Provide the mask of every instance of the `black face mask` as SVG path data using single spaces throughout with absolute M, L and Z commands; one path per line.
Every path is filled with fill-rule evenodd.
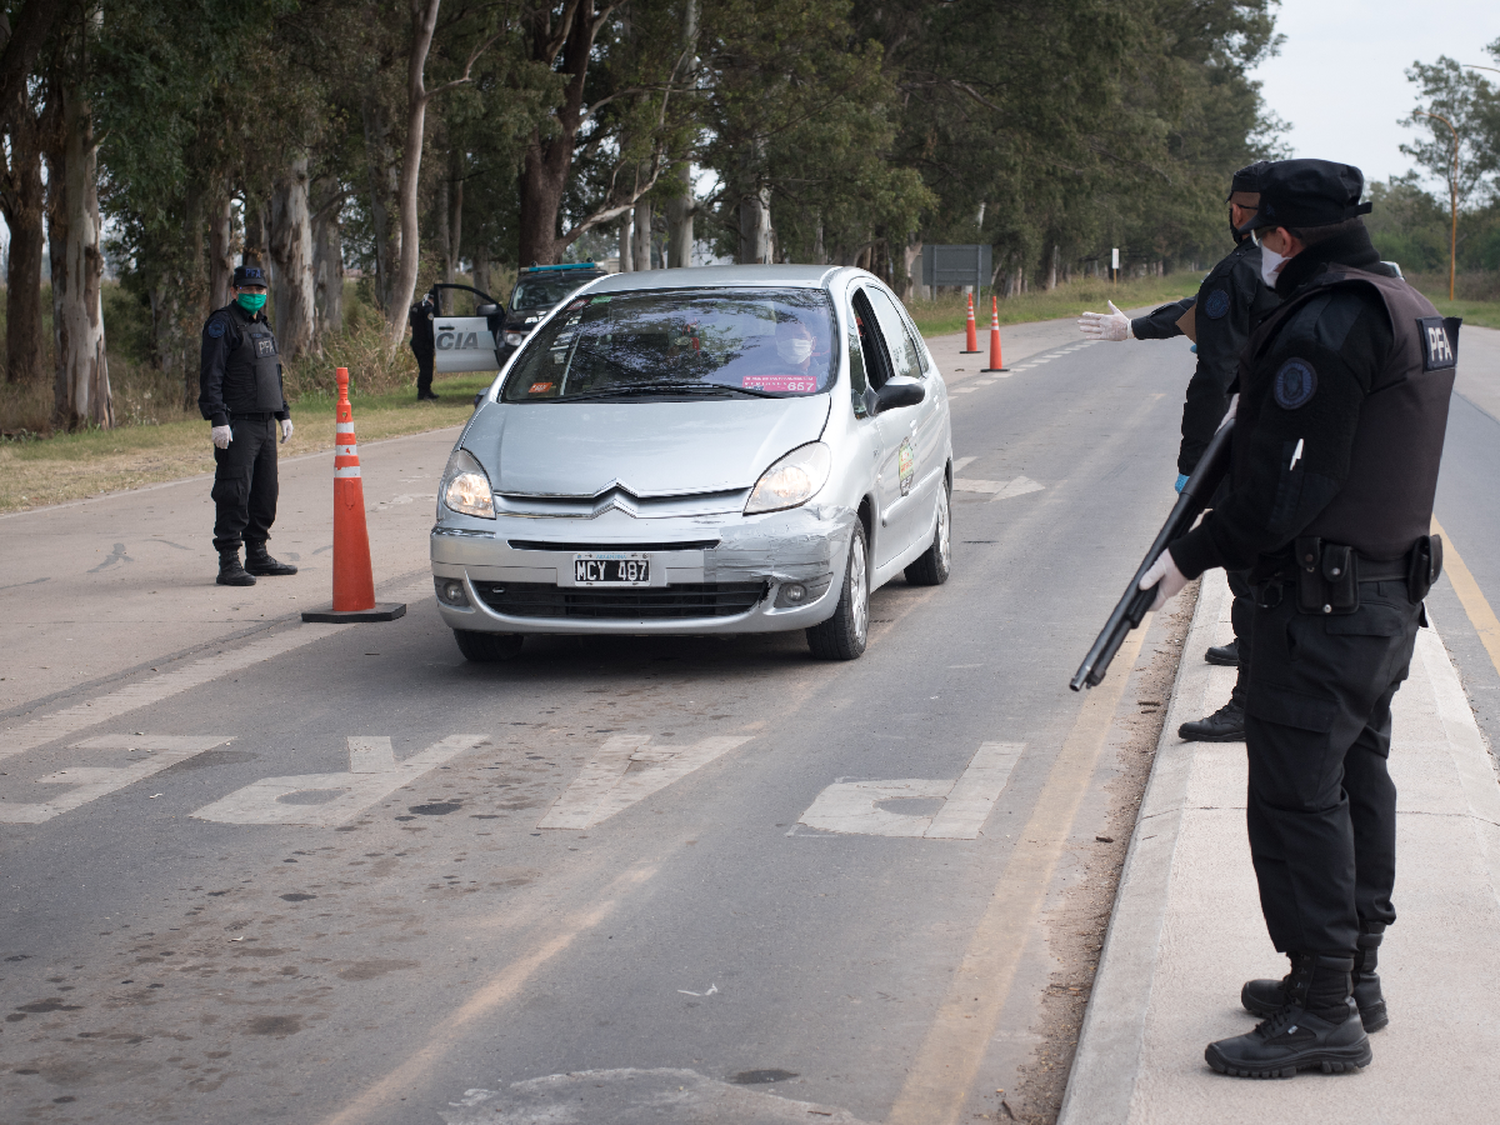
M 1232 208 L 1228 218 L 1228 223 L 1232 236 L 1237 244 L 1243 243 L 1251 236 L 1247 233 L 1243 233 L 1234 225 L 1233 213 Z M 1253 217 L 1258 212 L 1254 211 L 1247 212 Z

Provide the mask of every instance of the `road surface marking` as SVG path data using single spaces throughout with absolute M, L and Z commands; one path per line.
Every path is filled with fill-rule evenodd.
M 390 1066 L 384 1075 L 343 1109 L 323 1119 L 323 1125 L 361 1125 L 392 1106 L 418 1083 L 431 1078 L 438 1066 L 470 1032 L 469 1025 L 507 1003 L 548 962 L 566 950 L 577 937 L 602 923 L 615 909 L 621 897 L 648 881 L 655 873 L 655 866 L 637 866 L 618 877 L 605 891 L 606 901 L 567 919 L 562 929 L 519 957 L 493 976 L 456 1010 L 443 1012 L 423 1046 L 398 1064 Z M 413 1038 L 409 1028 L 398 1041 L 403 1044 Z
M 1433 532 L 1441 535 L 1444 541 L 1444 569 L 1465 611 L 1490 657 L 1496 671 L 1500 673 L 1500 621 L 1448 535 L 1434 517 L 1432 523 Z
M 1116 659 L 1116 674 L 1084 697 L 1078 718 L 1060 750 L 1025 828 L 1016 836 L 1016 846 L 978 924 L 933 1023 L 915 1057 L 884 1125 L 958 1125 L 985 1053 L 996 1033 L 1019 963 L 1041 909 L 1058 860 L 1066 846 L 1077 812 L 1098 764 L 1116 712 L 1141 649 L 1147 624 L 1131 632 Z
M 347 738 L 351 772 L 264 778 L 190 814 L 196 819 L 235 824 L 279 824 L 332 827 L 342 824 L 432 769 L 488 741 L 485 735 L 466 734 L 449 736 L 405 760 L 396 761 L 388 738 L 361 736 Z
M 820 792 L 798 823 L 825 832 L 892 837 L 942 839 L 977 839 L 1026 744 L 1022 743 L 984 742 L 956 782 L 943 779 L 907 779 L 859 781 L 840 779 Z M 909 812 L 881 807 L 887 802 L 941 800 L 941 807 L 927 811 Z M 798 834 L 795 826 L 787 835 Z
M 28 751 L 191 689 L 333 635 L 342 626 L 325 623 L 299 626 L 252 642 L 234 650 L 201 659 L 174 671 L 159 674 L 56 712 L 44 715 L 0 735 L 0 760 Z
M 709 737 L 693 745 L 673 747 L 648 747 L 651 735 L 616 735 L 611 737 L 536 826 L 545 829 L 588 829 L 681 779 L 709 762 L 751 740 L 752 736 Z
M 76 749 L 97 751 L 110 750 L 149 754 L 134 759 L 121 766 L 72 766 L 35 779 L 42 784 L 74 787 L 50 801 L 24 804 L 0 803 L 0 823 L 35 824 L 44 822 L 162 771 L 174 765 L 232 740 L 234 736 L 214 736 L 106 735 L 77 744 Z
M 1003 482 L 999 481 L 964 478 L 956 478 L 953 483 L 954 490 L 990 494 L 993 500 L 1002 500 L 1043 490 L 1044 486 L 1024 476 L 1019 476 L 1012 480 Z
M 978 459 L 977 456 L 972 455 L 957 459 L 953 464 L 952 470 L 955 474 L 961 471 Z

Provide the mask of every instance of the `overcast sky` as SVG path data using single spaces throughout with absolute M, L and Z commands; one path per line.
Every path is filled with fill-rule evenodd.
M 1500 0 L 1282 0 L 1275 26 L 1287 38 L 1279 54 L 1253 72 L 1268 107 L 1294 126 L 1284 138 L 1296 157 L 1317 157 L 1358 165 L 1368 180 L 1387 180 L 1414 167 L 1398 146 L 1415 138 L 1413 131 L 1396 124 L 1416 107 L 1416 88 L 1403 74 L 1416 60 L 1433 64 L 1441 54 L 1465 63 L 1500 68 L 1484 48 L 1500 37 Z M 1487 78 L 1500 84 L 1500 74 L 1479 71 Z

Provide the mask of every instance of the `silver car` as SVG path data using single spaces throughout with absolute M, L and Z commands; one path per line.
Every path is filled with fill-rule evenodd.
M 869 593 L 903 572 L 908 582 L 931 585 L 946 581 L 951 563 L 952 440 L 947 389 L 928 350 L 897 298 L 873 275 L 857 269 L 801 266 L 734 266 L 629 273 L 600 278 L 552 311 L 504 367 L 461 434 L 442 476 L 430 551 L 439 610 L 468 660 L 507 659 L 531 633 L 724 634 L 805 629 L 814 656 L 856 659 L 867 645 Z

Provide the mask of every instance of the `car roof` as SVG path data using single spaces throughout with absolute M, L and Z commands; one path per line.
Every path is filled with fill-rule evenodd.
M 589 285 L 589 292 L 595 293 L 666 289 L 745 287 L 824 288 L 833 276 L 848 267 L 782 264 L 778 265 L 739 265 L 681 268 L 612 274 Z

